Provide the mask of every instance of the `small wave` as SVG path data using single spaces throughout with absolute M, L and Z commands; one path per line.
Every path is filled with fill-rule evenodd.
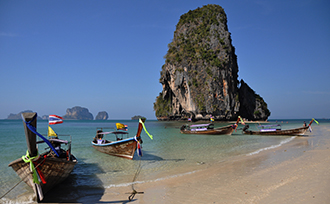
M 159 178 L 154 180 L 138 181 L 128 183 L 116 184 L 112 184 L 105 187 L 106 188 L 120 187 L 124 187 L 129 186 L 133 184 L 141 184 L 145 183 L 154 182 L 160 181 L 172 178 L 174 178 L 186 175 L 192 174 L 196 172 L 198 172 L 198 170 L 194 171 L 193 171 L 185 173 L 175 175 L 171 176 L 163 177 L 164 178 Z
M 260 153 L 260 152 L 276 148 L 282 146 L 282 145 L 287 143 L 291 141 L 295 138 L 296 138 L 296 136 L 292 136 L 294 137 L 291 137 L 280 142 L 280 144 L 276 145 L 274 145 L 260 149 L 256 151 L 252 152 L 246 155 L 249 156 L 254 155 Z
M 30 204 L 35 203 L 34 199 L 34 195 L 29 195 L 31 196 L 28 196 L 20 198 L 13 199 L 13 200 L 5 198 L 0 199 L 0 203 L 7 204 Z

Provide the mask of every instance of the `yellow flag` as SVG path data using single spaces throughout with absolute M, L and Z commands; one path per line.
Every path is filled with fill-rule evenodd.
M 116 127 L 117 129 L 121 129 L 125 128 L 125 125 L 121 123 L 116 123 Z
M 128 130 L 128 126 L 121 123 L 116 123 L 116 126 L 117 130 L 122 130 L 127 131 Z
M 53 129 L 49 126 L 48 127 L 48 136 L 53 136 L 57 137 L 57 135 Z

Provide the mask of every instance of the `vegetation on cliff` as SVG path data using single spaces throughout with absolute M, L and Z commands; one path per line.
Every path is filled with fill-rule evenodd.
M 215 5 L 208 5 L 187 13 L 181 16 L 176 28 L 173 41 L 168 46 L 168 51 L 165 57 L 167 63 L 177 66 L 176 71 L 182 72 L 184 71 L 183 67 L 192 67 L 187 72 L 189 79 L 189 86 L 193 86 L 196 92 L 193 96 L 200 109 L 206 109 L 201 105 L 205 103 L 205 98 L 197 94 L 205 91 L 210 92 L 209 85 L 211 81 L 221 82 L 217 72 L 218 68 L 222 69 L 226 69 L 229 62 L 229 54 L 232 47 L 227 39 L 228 29 L 226 25 L 227 19 L 226 15 L 222 7 Z M 163 69 L 161 75 L 165 74 Z M 225 25 L 223 30 L 221 25 Z
M 161 92 L 160 95 L 156 98 L 156 102 L 154 104 L 154 109 L 156 112 L 156 117 L 159 117 L 166 116 L 170 115 L 171 111 L 171 102 L 170 98 L 163 98 L 163 94 Z
M 215 5 L 208 5 L 187 13 L 181 16 L 176 28 L 174 35 L 174 40 L 168 45 L 169 49 L 166 58 L 166 62 L 178 65 L 181 63 L 188 63 L 192 65 L 197 65 L 200 61 L 207 62 L 209 66 L 215 66 L 220 67 L 224 65 L 225 61 L 218 58 L 222 48 L 227 51 L 228 47 L 219 33 L 213 33 L 216 28 L 220 26 L 220 22 L 226 25 L 227 17 L 222 7 Z M 215 47 L 211 47 L 211 45 L 216 39 L 220 44 Z M 180 32 L 185 29 L 188 32 Z M 226 26 L 225 31 L 228 31 Z

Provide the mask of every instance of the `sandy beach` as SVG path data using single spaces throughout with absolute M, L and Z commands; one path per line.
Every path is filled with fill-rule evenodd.
M 61 185 L 63 189 L 48 193 L 44 203 L 125 203 L 140 204 L 161 203 L 166 204 L 189 203 L 247 203 L 260 204 L 279 203 L 283 204 L 288 203 L 292 204 L 299 203 L 330 203 L 330 127 L 326 125 L 313 126 L 314 131 L 307 136 L 291 138 L 293 140 L 287 143 L 247 154 L 232 157 L 228 160 L 220 161 L 214 163 L 200 162 L 189 168 L 179 172 L 189 172 L 187 173 L 175 173 L 176 176 L 167 176 L 172 174 L 161 175 L 155 180 L 137 177 L 134 187 L 136 191 L 144 193 L 136 195 L 130 202 L 128 198 L 132 190 L 132 186 L 128 184 L 108 188 L 96 187 L 95 185 L 78 187 L 77 189 L 72 189 L 72 185 Z M 71 194 L 73 198 L 63 200 L 59 195 L 67 191 L 66 197 Z
M 205 163 L 205 169 L 189 174 L 167 179 L 139 184 L 134 185 L 136 191 L 144 192 L 144 194 L 136 194 L 133 200 L 129 202 L 127 193 L 132 191 L 131 186 L 110 188 L 106 189 L 105 193 L 97 203 L 212 203 L 330 203 L 330 196 L 329 192 L 330 186 L 330 128 L 325 126 L 315 127 L 320 129 L 322 136 L 314 137 L 313 135 L 306 137 L 298 137 L 288 144 L 252 155 L 237 156 L 230 161 L 221 162 L 208 166 Z

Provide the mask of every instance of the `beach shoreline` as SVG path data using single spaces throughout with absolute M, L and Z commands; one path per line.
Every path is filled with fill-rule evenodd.
M 110 186 L 96 186 L 94 185 L 82 187 L 75 189 L 63 189 L 73 195 L 71 200 L 58 199 L 59 192 L 47 194 L 46 203 L 137 203 L 141 204 L 148 203 L 242 203 L 330 203 L 330 196 L 328 192 L 330 188 L 330 174 L 329 170 L 330 164 L 330 127 L 323 125 L 313 127 L 314 131 L 307 136 L 299 137 L 287 137 L 289 142 L 265 148 L 243 155 L 233 156 L 228 159 L 210 163 L 206 162 L 196 163 L 196 167 L 190 166 L 185 172 L 181 169 L 173 176 L 167 172 L 163 175 L 159 175 L 158 179 L 152 180 L 137 177 L 134 189 L 138 192 L 143 192 L 143 194 L 136 194 L 130 202 L 129 197 L 133 191 L 131 183 L 127 183 Z M 65 183 L 61 187 L 66 188 Z
M 292 141 L 279 147 L 261 152 L 250 156 L 244 155 L 233 157 L 230 161 L 220 162 L 212 165 L 202 170 L 176 177 L 150 182 L 136 184 L 134 187 L 136 191 L 144 192 L 144 194 L 136 194 L 134 198 L 130 203 L 330 203 L 330 196 L 328 192 L 330 188 L 330 174 L 329 170 L 330 164 L 330 129 L 323 126 L 321 131 L 322 135 L 315 136 L 311 135 L 307 137 L 297 137 Z M 128 192 L 132 192 L 131 186 L 105 188 L 105 193 L 99 201 L 102 203 L 124 203 L 128 202 Z M 83 199 L 79 202 L 84 203 Z

